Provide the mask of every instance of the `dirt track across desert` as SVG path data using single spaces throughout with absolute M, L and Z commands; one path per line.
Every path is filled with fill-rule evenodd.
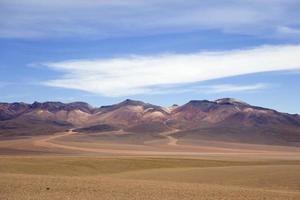
M 126 150 L 127 149 L 121 150 L 102 148 L 78 147 L 62 144 L 58 144 L 53 142 L 53 140 L 57 140 L 57 139 L 70 136 L 75 134 L 77 133 L 72 130 L 68 130 L 70 131 L 64 133 L 60 133 L 57 135 L 52 136 L 48 136 L 45 138 L 39 139 L 34 141 L 33 143 L 35 146 L 55 149 L 60 148 L 58 149 L 63 149 L 79 151 L 95 153 L 107 153 L 118 154 L 125 155 L 123 154 L 140 155 L 185 155 L 192 154 L 190 155 L 198 154 L 200 153 L 190 152 L 173 152 L 169 151 L 163 152 L 156 151 Z M 167 145 L 174 146 L 178 145 L 177 144 L 177 139 L 169 135 L 166 135 L 168 136 L 164 136 L 168 139 L 168 141 Z
M 192 156 L 215 155 L 261 155 L 270 153 L 271 154 L 276 154 L 276 151 L 270 151 L 255 149 L 254 148 L 250 150 L 248 149 L 243 150 L 239 149 L 239 150 L 233 148 L 216 146 L 217 147 L 197 146 L 185 144 L 178 144 L 178 139 L 172 136 L 173 132 L 167 132 L 161 135 L 166 138 L 165 143 L 157 145 L 152 145 L 151 149 L 146 145 L 127 145 L 121 144 L 113 145 L 101 144 L 96 147 L 89 144 L 83 145 L 86 143 L 80 143 L 60 142 L 63 138 L 66 142 L 69 137 L 76 136 L 80 134 L 69 129 L 69 131 L 56 134 L 33 140 L 33 145 L 36 147 L 59 150 L 66 150 L 87 153 L 93 153 L 119 155 L 176 155 L 185 156 L 189 155 Z
M 63 199 L 67 198 L 79 200 L 88 198 L 92 200 L 100 198 L 109 200 L 144 199 L 157 200 L 161 199 L 172 200 L 193 200 L 222 199 L 226 200 L 237 199 L 247 200 L 251 199 L 298 200 L 300 196 L 299 187 L 300 176 L 299 171 L 300 157 L 295 148 L 259 146 L 242 144 L 229 144 L 208 141 L 197 144 L 174 137 L 173 132 L 168 132 L 161 134 L 162 138 L 148 143 L 128 144 L 115 141 L 105 141 L 94 139 L 100 135 L 87 135 L 70 130 L 51 135 L 4 141 L 0 141 L 0 148 L 17 146 L 28 149 L 37 150 L 43 153 L 24 156 L 19 156 L 20 149 L 11 156 L 8 154 L 0 157 L 0 199 L 16 200 L 24 198 L 33 199 Z
M 169 145 L 176 146 L 177 144 L 178 139 L 174 138 L 174 137 L 169 135 L 168 137 L 167 135 L 167 137 L 169 141 L 167 144 Z
M 62 149 L 78 151 L 94 153 L 105 153 L 123 155 L 206 155 L 215 154 L 220 155 L 225 154 L 222 152 L 200 152 L 195 151 L 195 147 L 190 147 L 194 151 L 178 151 L 177 147 L 181 147 L 181 148 L 189 150 L 189 145 L 178 145 L 177 142 L 178 140 L 170 135 L 174 132 L 169 132 L 162 134 L 167 140 L 166 146 L 176 147 L 174 149 L 170 149 L 166 148 L 162 150 L 153 151 L 141 150 L 116 149 L 111 148 L 107 147 L 99 148 L 83 147 L 55 143 L 55 141 L 61 138 L 65 138 L 74 135 L 78 134 L 72 130 L 69 131 L 50 136 L 40 139 L 34 141 L 33 143 L 35 146 L 53 149 Z M 238 152 L 225 153 L 227 154 L 236 154 Z M 248 153 L 246 152 L 241 152 L 237 154 L 243 153 Z
M 159 152 L 147 151 L 127 150 L 121 150 L 98 148 L 80 147 L 72 146 L 61 144 L 53 143 L 53 139 L 54 140 L 61 138 L 70 136 L 76 134 L 73 130 L 69 130 L 68 132 L 57 134 L 59 135 L 49 136 L 45 138 L 36 140 L 33 144 L 36 146 L 50 148 L 57 148 L 71 150 L 87 152 L 98 153 L 110 153 L 123 154 L 144 155 L 170 154 L 174 154 L 176 152 Z M 173 137 L 169 135 L 165 137 L 169 140 L 168 141 L 167 145 L 172 145 L 176 146 L 177 141 L 178 140 Z M 183 154 L 182 153 L 183 152 L 179 153 L 179 154 Z M 192 151 L 191 154 L 193 154 Z M 186 154 L 187 153 L 183 153 L 184 154 Z
M 171 135 L 177 132 L 177 130 L 173 130 L 175 131 L 166 132 L 159 134 L 164 137 L 168 140 L 167 145 L 174 146 L 176 146 L 178 141 L 179 140 L 175 138 Z

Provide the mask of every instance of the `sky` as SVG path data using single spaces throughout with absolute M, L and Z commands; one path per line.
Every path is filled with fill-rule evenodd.
M 294 0 L 140 0 L 26 0 L 0 0 L 0 102 L 9 102 L 60 101 L 65 102 L 84 101 L 96 106 L 113 104 L 129 98 L 163 106 L 181 105 L 191 100 L 214 100 L 227 97 L 236 98 L 254 105 L 275 109 L 282 112 L 300 113 L 300 0 Z

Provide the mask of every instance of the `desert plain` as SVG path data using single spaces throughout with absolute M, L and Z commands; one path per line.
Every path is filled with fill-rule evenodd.
M 193 200 L 220 199 L 228 200 L 235 199 L 270 199 L 275 200 L 300 199 L 300 148 L 276 145 L 266 145 L 206 140 L 194 140 L 175 137 L 174 132 L 161 133 L 158 138 L 145 134 L 132 134 L 120 131 L 93 133 L 80 133 L 71 129 L 48 135 L 16 137 L 7 138 L 0 141 L 0 199 L 6 200 L 61 199 L 96 199 L 114 199 L 118 200 L 135 199 L 181 199 Z

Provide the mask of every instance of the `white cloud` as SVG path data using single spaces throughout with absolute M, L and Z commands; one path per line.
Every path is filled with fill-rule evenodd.
M 163 86 L 183 84 L 209 80 L 252 73 L 285 70 L 295 70 L 300 69 L 300 45 L 292 46 L 264 46 L 251 49 L 216 52 L 202 52 L 190 54 L 166 54 L 150 56 L 132 56 L 120 58 L 85 60 L 76 60 L 48 63 L 43 64 L 51 69 L 59 71 L 63 73 L 61 77 L 44 82 L 45 85 L 57 87 L 76 89 L 95 93 L 106 96 L 120 96 L 140 94 L 161 91 Z M 224 91 L 234 90 L 229 85 L 215 88 L 215 90 Z M 240 90 L 251 89 L 250 87 L 236 87 L 236 91 Z
M 299 12 L 300 2 L 296 0 L 218 0 L 211 1 L 187 0 L 109 0 L 62 0 L 24 0 L 20 1 L 16 0 L 0 0 L 0 37 L 16 38 L 73 37 L 91 37 L 102 38 L 135 35 L 140 35 L 173 32 L 187 32 L 197 30 L 215 29 L 226 32 L 249 34 L 257 34 L 266 36 L 276 32 L 277 27 L 291 27 L 299 25 L 299 20 L 300 16 Z
M 267 88 L 267 84 L 259 83 L 255 84 L 249 85 L 243 85 L 225 84 L 215 85 L 207 86 L 206 88 L 207 93 L 218 93 L 235 92 L 244 92 L 255 91 Z
M 212 85 L 182 86 L 175 85 L 158 87 L 149 89 L 148 94 L 174 94 L 191 93 L 210 94 L 225 93 L 250 92 L 254 92 L 268 88 L 271 84 L 261 83 L 257 83 L 253 84 L 246 84 L 248 85 L 242 84 L 243 85 L 235 84 L 216 84 Z
M 277 28 L 277 33 L 276 35 L 280 37 L 296 37 L 296 38 L 300 37 L 300 29 L 293 28 L 285 26 L 281 26 Z

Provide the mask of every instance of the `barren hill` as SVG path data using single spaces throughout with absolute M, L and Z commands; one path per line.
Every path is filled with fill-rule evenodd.
M 193 100 L 181 106 L 173 106 L 168 108 L 129 99 L 117 104 L 95 108 L 83 102 L 77 102 L 65 104 L 60 102 L 48 102 L 42 103 L 34 102 L 33 104 L 19 103 L 0 103 L 0 133 L 2 137 L 32 135 L 50 134 L 62 130 L 73 128 L 80 128 L 80 132 L 97 132 L 115 130 L 119 130 L 140 135 L 149 133 L 156 134 L 175 131 L 174 136 L 194 140 L 207 139 L 245 142 L 256 143 L 281 144 L 294 145 L 298 146 L 300 142 L 300 116 L 291 114 L 278 112 L 274 110 L 250 105 L 239 100 L 229 98 L 225 98 L 214 101 L 200 100 Z

